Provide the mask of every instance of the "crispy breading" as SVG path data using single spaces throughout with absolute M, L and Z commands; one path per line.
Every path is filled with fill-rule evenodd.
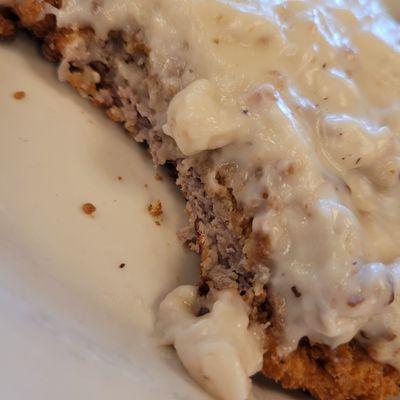
M 4 39 L 8 39 L 13 37 L 15 34 L 15 25 L 12 20 L 11 20 L 6 17 L 7 16 L 2 14 L 1 9 L 0 12 L 0 38 Z
M 303 340 L 296 351 L 283 360 L 277 355 L 275 338 L 272 331 L 267 331 L 267 341 L 263 371 L 265 375 L 277 381 L 286 389 L 300 389 L 307 390 L 315 397 L 322 400 L 346 400 L 350 399 L 375 400 L 380 400 L 399 393 L 400 375 L 394 368 L 373 361 L 361 347 L 354 341 L 334 349 L 321 345 L 310 345 L 307 340 Z

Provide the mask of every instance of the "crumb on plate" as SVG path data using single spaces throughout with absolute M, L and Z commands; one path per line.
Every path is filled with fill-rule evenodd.
M 160 226 L 161 225 L 162 215 L 163 215 L 162 204 L 160 200 L 156 200 L 156 201 L 151 202 L 147 208 L 149 213 L 155 220 L 156 225 Z
M 154 217 L 158 217 L 162 215 L 163 213 L 162 208 L 162 204 L 160 200 L 156 200 L 149 204 L 148 209 L 149 214 Z
M 13 94 L 14 99 L 19 100 L 21 100 L 25 98 L 26 97 L 26 93 L 23 91 L 15 91 Z
M 91 203 L 86 203 L 82 205 L 82 209 L 84 213 L 88 215 L 92 215 L 96 210 L 96 207 Z
M 155 180 L 159 181 L 163 181 L 163 176 L 159 173 L 157 172 L 155 175 Z

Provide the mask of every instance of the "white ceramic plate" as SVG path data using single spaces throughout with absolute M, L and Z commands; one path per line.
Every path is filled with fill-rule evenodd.
M 171 399 L 210 399 L 186 374 L 172 350 L 159 347 L 153 331 L 154 316 L 159 302 L 166 293 L 179 284 L 196 282 L 197 258 L 183 249 L 176 237 L 176 230 L 185 224 L 184 203 L 173 183 L 167 179 L 162 182 L 154 180 L 155 170 L 147 154 L 116 126 L 64 84 L 57 82 L 55 67 L 42 60 L 33 42 L 26 38 L 19 38 L 16 42 L 0 45 L 0 352 L 0 378 L 1 398 L 6 400 Z M 259 380 L 256 390 L 256 399 L 277 399 L 299 398 L 297 394 L 287 395 Z M 165 212 L 165 221 L 158 227 L 146 211 L 148 202 L 161 198 Z M 81 212 L 81 205 L 87 202 L 95 204 L 97 211 L 93 218 Z M 26 91 L 26 98 L 18 101 L 11 96 L 17 90 Z

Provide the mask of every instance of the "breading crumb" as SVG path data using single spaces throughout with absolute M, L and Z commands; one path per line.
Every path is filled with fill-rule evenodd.
M 159 199 L 149 204 L 148 209 L 149 214 L 153 217 L 158 217 L 162 216 L 163 213 L 162 208 L 162 204 Z
M 149 214 L 156 220 L 154 221 L 156 225 L 160 226 L 161 224 L 163 212 L 162 208 L 162 204 L 159 199 L 149 204 L 148 209 Z
M 157 172 L 155 175 L 155 180 L 159 181 L 163 181 L 163 176 Z
M 14 99 L 19 100 L 21 100 L 25 98 L 26 97 L 26 93 L 23 91 L 17 91 L 13 93 L 13 95 Z
M 91 203 L 86 203 L 82 205 L 82 209 L 84 213 L 88 215 L 92 215 L 96 210 L 96 207 Z
M 117 178 L 119 181 L 123 180 L 122 176 L 118 176 Z
M 127 265 L 125 263 L 121 263 L 119 266 L 120 269 L 122 269 Z

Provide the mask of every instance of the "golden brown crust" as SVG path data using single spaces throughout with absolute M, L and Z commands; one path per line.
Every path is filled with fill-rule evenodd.
M 400 375 L 394 368 L 373 361 L 359 345 L 354 341 L 334 349 L 321 345 L 311 345 L 304 339 L 298 349 L 283 360 L 277 355 L 275 338 L 272 331 L 267 330 L 266 349 L 263 371 L 265 375 L 279 382 L 286 389 L 307 389 L 314 397 L 324 400 L 344 400 L 348 399 L 379 400 L 399 393 Z
M 0 38 L 7 39 L 12 38 L 15 34 L 15 25 L 11 19 L 6 18 L 6 16 L 2 14 L 0 10 Z
M 362 348 L 353 341 L 334 350 L 322 345 L 311 345 L 305 340 L 301 342 L 298 348 L 285 359 L 279 358 L 275 337 L 280 325 L 276 314 L 277 304 L 271 305 L 273 298 L 262 297 L 254 299 L 258 306 L 257 318 L 269 319 L 273 322 L 266 332 L 266 348 L 263 371 L 266 376 L 278 381 L 286 389 L 302 389 L 310 392 L 313 396 L 322 400 L 380 400 L 399 393 L 400 374 L 392 368 L 373 361 Z M 14 10 L 20 20 L 20 24 L 42 39 L 44 44 L 43 50 L 46 57 L 51 60 L 59 60 L 66 43 L 70 41 L 74 33 L 66 29 L 56 30 L 54 16 L 47 16 L 39 22 L 37 19 L 43 9 L 41 0 L 23 0 Z M 243 241 L 244 250 L 249 260 L 249 266 L 254 265 L 267 255 L 266 251 L 268 239 L 251 234 L 251 221 L 245 218 L 232 196 L 226 193 L 219 200 L 221 207 L 228 209 L 231 216 L 230 228 L 236 234 L 249 239 Z M 207 291 L 207 263 L 211 262 L 206 233 L 199 222 L 197 244 L 201 256 L 203 283 L 199 291 Z M 83 76 L 72 74 L 69 83 L 80 92 L 91 96 L 96 90 L 95 85 L 88 85 Z M 0 14 L 0 37 L 10 37 L 14 32 L 14 23 Z M 107 116 L 116 121 L 120 121 L 120 115 L 113 109 L 108 109 Z M 46 0 L 57 7 L 59 0 Z

